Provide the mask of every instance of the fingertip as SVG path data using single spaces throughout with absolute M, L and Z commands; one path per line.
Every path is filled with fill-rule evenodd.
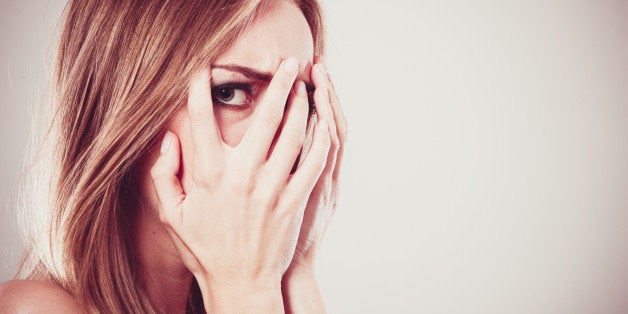
M 299 96 L 305 96 L 307 95 L 305 83 L 303 81 L 299 80 L 299 82 L 298 80 L 295 87 L 296 91 L 296 94 Z
M 327 76 L 326 71 L 324 67 L 321 63 L 317 63 L 312 66 L 312 80 L 313 78 L 315 84 L 319 86 L 323 85 L 324 86 L 328 85 L 327 84 Z
M 162 169 L 157 172 L 162 172 L 161 175 L 174 173 L 178 172 L 180 164 L 180 150 L 178 138 L 175 133 L 170 131 L 166 131 L 163 138 L 162 143 L 160 150 L 160 155 L 155 166 L 160 169 Z
M 183 191 L 177 175 L 180 165 L 180 153 L 178 137 L 172 131 L 166 131 L 163 138 L 161 148 L 161 153 L 151 169 L 151 175 L 156 194 L 161 204 L 160 209 L 167 208 L 174 208 L 180 201 Z
M 207 82 L 210 78 L 210 72 L 208 68 L 204 68 L 199 71 L 196 74 L 193 78 L 192 80 L 192 84 L 201 84 Z
M 314 92 L 314 106 L 318 116 L 322 118 L 326 118 L 333 119 L 333 114 L 329 108 L 330 104 L 329 95 L 326 88 L 317 88 Z
M 172 132 L 168 131 L 167 130 L 162 140 L 162 144 L 160 149 L 160 153 L 162 154 L 166 153 L 169 149 L 171 145 L 172 141 Z
M 291 90 L 290 94 L 290 98 L 293 99 L 307 97 L 307 93 L 306 89 L 305 84 L 302 80 L 296 80 Z

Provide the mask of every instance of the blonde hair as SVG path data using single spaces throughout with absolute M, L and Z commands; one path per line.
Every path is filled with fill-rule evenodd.
M 255 0 L 223 1 L 188 0 L 184 1 L 106 1 L 72 0 L 66 6 L 57 54 L 53 102 L 50 127 L 41 133 L 37 152 L 23 187 L 20 219 L 27 248 L 18 277 L 53 281 L 71 293 L 85 306 L 94 311 L 117 312 L 155 312 L 142 287 L 128 240 L 128 226 L 121 204 L 123 194 L 132 192 L 132 168 L 154 145 L 170 117 L 185 103 L 187 87 L 192 75 L 208 65 L 237 38 L 272 1 Z M 303 13 L 312 31 L 316 54 L 322 54 L 324 47 L 323 25 L 320 8 L 316 0 L 293 0 Z M 203 311 L 197 286 L 191 292 L 188 311 Z

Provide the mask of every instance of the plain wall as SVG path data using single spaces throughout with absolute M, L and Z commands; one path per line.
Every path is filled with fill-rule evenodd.
M 23 246 L 19 238 L 15 218 L 15 211 L 17 184 L 22 171 L 30 130 L 30 116 L 36 107 L 44 105 L 43 101 L 49 82 L 47 78 L 52 69 L 51 42 L 56 26 L 65 2 L 57 0 L 22 0 L 16 1 L 0 0 L 0 259 L 0 281 L 8 280 L 13 276 L 22 253 Z
M 350 138 L 347 148 L 339 208 L 327 234 L 319 260 L 318 275 L 329 312 L 333 313 L 627 313 L 628 303 L 628 1 L 609 0 L 451 1 L 386 1 L 324 1 L 329 23 L 329 66 L 350 123 Z M 0 186 L 0 246 L 3 258 L 0 270 L 0 281 L 10 278 L 21 250 L 12 217 L 15 184 L 23 157 L 28 130 L 27 107 L 38 100 L 37 91 L 43 87 L 46 50 L 63 1 L 37 1 L 2 2 L 0 35 L 0 135 L 2 151 Z

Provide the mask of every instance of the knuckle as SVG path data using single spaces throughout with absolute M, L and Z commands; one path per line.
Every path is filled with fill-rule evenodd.
M 269 128 L 274 127 L 279 121 L 280 115 L 273 110 L 269 110 L 267 111 L 262 113 L 261 117 L 261 122 L 264 126 L 265 127 Z
M 276 194 L 271 188 L 267 187 L 265 188 L 256 189 L 251 195 L 252 204 L 257 208 L 265 208 L 272 207 L 276 204 L 277 198 Z
M 298 211 L 297 210 L 300 206 L 296 200 L 291 200 L 293 201 L 286 202 L 276 213 L 278 219 L 289 225 L 290 224 L 294 223 L 294 219 Z
M 345 121 L 340 128 L 339 131 L 339 135 L 340 139 L 343 143 L 347 140 L 348 136 L 348 131 L 347 124 Z
M 299 132 L 299 133 L 292 136 L 287 140 L 287 144 L 289 149 L 293 150 L 297 150 L 301 149 L 305 141 L 305 133 L 303 132 Z
M 330 137 L 331 146 L 334 148 L 336 148 L 340 147 L 341 144 L 340 139 L 337 133 L 335 132 L 333 132 Z
M 295 214 L 303 202 L 297 197 L 288 197 L 283 199 L 277 203 L 277 217 L 281 220 L 292 222 L 295 216 Z
M 322 142 L 324 146 L 329 147 L 331 144 L 331 135 L 325 131 L 321 130 L 320 129 L 321 137 L 321 142 Z
M 330 151 L 333 155 L 337 155 L 340 150 L 340 147 L 342 147 L 338 144 L 332 144 L 330 147 Z

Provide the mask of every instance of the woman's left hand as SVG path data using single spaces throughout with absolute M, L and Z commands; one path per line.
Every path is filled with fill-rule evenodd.
M 300 270 L 306 269 L 311 271 L 324 234 L 335 211 L 338 191 L 338 181 L 344 146 L 347 135 L 347 123 L 329 75 L 319 57 L 312 68 L 311 76 L 316 88 L 314 94 L 314 100 L 318 118 L 330 121 L 329 127 L 332 141 L 326 165 L 310 196 L 306 207 L 297 245 L 288 274 L 296 268 Z
M 338 192 L 338 181 L 344 146 L 347 134 L 347 124 L 346 119 L 341 109 L 334 87 L 324 66 L 319 57 L 312 69 L 311 77 L 316 87 L 314 94 L 314 100 L 318 117 L 329 122 L 331 145 L 327 158 L 327 163 L 308 199 L 299 235 L 297 246 L 290 265 L 283 278 L 282 285 L 285 313 L 326 313 L 321 293 L 314 274 L 314 264 L 322 239 L 336 208 L 336 200 Z

